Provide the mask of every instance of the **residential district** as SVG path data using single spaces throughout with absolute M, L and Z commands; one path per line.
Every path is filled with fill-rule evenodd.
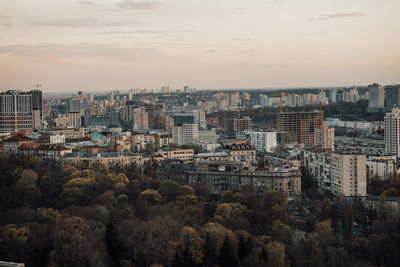
M 384 86 L 373 84 L 366 87 L 288 91 L 284 92 L 254 91 L 198 91 L 187 86 L 172 92 L 169 87 L 162 87 L 160 92 L 156 93 L 143 89 L 134 89 L 124 93 L 115 91 L 102 95 L 80 91 L 75 95 L 65 98 L 53 98 L 44 96 L 41 90 L 21 91 L 13 90 L 0 93 L 0 108 L 1 152 L 9 154 L 32 155 L 69 164 L 101 165 L 106 167 L 131 165 L 142 169 L 147 162 L 156 162 L 156 177 L 160 179 L 170 179 L 191 184 L 201 181 L 206 183 L 212 192 L 217 193 L 226 190 L 263 192 L 269 190 L 280 190 L 293 200 L 301 198 L 301 178 L 306 172 L 314 179 L 320 189 L 337 196 L 352 197 L 367 197 L 368 184 L 376 179 L 385 180 L 397 174 L 397 159 L 400 155 L 400 110 L 396 106 L 400 101 L 400 86 Z M 385 112 L 384 120 L 369 121 L 341 120 L 334 112 L 324 117 L 324 107 L 338 103 L 354 103 L 368 100 L 368 112 L 373 114 Z M 253 121 L 251 114 L 266 108 L 277 108 L 272 122 Z M 335 139 L 335 130 L 341 134 Z M 300 108 L 309 107 L 307 111 Z
M 400 120 L 400 85 L 372 85 L 342 88 L 273 90 L 197 90 L 188 86 L 173 90 L 167 86 L 158 91 L 139 89 L 96 94 L 82 91 L 67 97 L 42 94 L 39 85 L 30 91 L 11 90 L 0 93 L 0 150 L 1 154 L 0 223 L 0 260 L 23 262 L 37 266 L 107 266 L 112 260 L 118 266 L 148 266 L 161 263 L 165 266 L 240 266 L 297 266 L 369 266 L 369 262 L 377 266 L 398 266 L 396 245 L 400 202 L 399 194 Z

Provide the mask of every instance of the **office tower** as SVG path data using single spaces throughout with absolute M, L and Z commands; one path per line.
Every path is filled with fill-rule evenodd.
M 198 124 L 186 124 L 186 123 L 179 126 L 173 126 L 173 135 L 174 143 L 178 144 L 179 145 L 192 144 L 193 142 L 194 141 L 198 139 Z
M 367 194 L 366 162 L 366 156 L 359 154 L 356 152 L 347 152 L 338 152 L 332 153 L 331 162 L 331 189 L 332 193 L 336 195 L 349 196 L 366 196 Z
M 282 132 L 288 132 L 292 134 L 296 139 L 298 143 L 303 144 L 308 144 L 313 145 L 315 142 L 315 129 L 321 127 L 320 115 L 320 111 L 314 111 L 310 112 L 282 112 L 278 114 L 277 121 L 277 131 Z
M 334 151 L 334 129 L 332 128 L 330 128 L 325 124 L 321 126 L 323 127 L 317 128 L 315 130 L 315 145 L 317 145 L 324 149 L 329 149 L 333 151 Z
M 14 91 L 8 91 L 0 94 L 0 131 L 6 131 L 23 130 L 36 128 L 40 128 L 41 124 L 42 100 L 42 92 L 39 90 L 34 90 L 29 92 L 25 92 L 13 90 Z
M 391 85 L 385 87 L 386 95 L 386 107 L 390 109 L 394 107 L 395 105 L 399 106 L 400 102 L 400 85 Z
M 391 155 L 395 155 L 400 158 L 400 108 L 394 108 L 390 111 L 392 112 L 386 113 L 384 120 L 384 136 L 385 150 L 385 154 Z
M 368 86 L 369 92 L 369 103 L 368 112 L 372 112 L 373 113 L 382 111 L 384 107 L 384 97 L 385 99 L 384 91 L 384 87 L 376 83 L 373 84 Z

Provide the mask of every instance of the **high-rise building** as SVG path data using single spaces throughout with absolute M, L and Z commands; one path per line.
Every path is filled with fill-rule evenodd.
M 400 85 L 391 85 L 385 87 L 386 95 L 386 107 L 391 109 L 392 108 L 396 105 L 398 106 L 400 103 Z
M 332 153 L 331 162 L 331 192 L 336 195 L 349 196 L 367 196 L 367 184 L 366 161 L 366 156 L 355 152 L 347 152 L 338 152 Z
M 40 128 L 41 124 L 42 102 L 42 92 L 39 90 L 34 90 L 29 92 L 25 92 L 13 90 L 14 91 L 8 91 L 0 94 L 0 131 L 26 130 L 27 129 Z
M 399 157 L 400 157 L 400 108 L 394 108 L 390 111 L 392 112 L 386 113 L 384 120 L 384 136 L 385 150 L 385 154 L 391 155 L 395 155 Z
M 379 112 L 383 110 L 384 108 L 384 101 L 385 97 L 384 92 L 384 87 L 376 83 L 373 84 L 368 86 L 369 90 L 369 101 L 368 112 Z
M 320 127 L 321 128 L 316 128 L 315 131 L 315 145 L 319 146 L 324 149 L 329 149 L 333 151 L 334 151 L 334 128 L 330 128 L 325 124 Z
M 255 147 L 257 151 L 270 152 L 277 146 L 277 133 L 275 132 L 253 132 L 253 130 L 250 134 L 250 139 L 251 145 Z
M 320 128 L 322 124 L 320 118 L 320 111 L 313 111 L 311 112 L 282 112 L 278 114 L 277 121 L 277 131 L 282 132 L 288 132 L 292 134 L 296 137 L 297 142 L 301 144 L 306 144 L 313 145 L 315 142 L 315 129 Z
M 191 144 L 196 140 L 199 138 L 198 129 L 198 124 L 187 124 L 185 123 L 181 125 L 173 127 L 173 135 L 174 143 L 181 145 Z

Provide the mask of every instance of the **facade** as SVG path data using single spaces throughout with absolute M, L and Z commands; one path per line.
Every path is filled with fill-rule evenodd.
M 318 188 L 322 190 L 331 191 L 331 151 L 319 148 L 317 149 L 312 148 L 303 150 L 303 165 L 308 174 L 316 181 Z
M 73 151 L 69 148 L 67 148 L 62 145 L 58 144 L 51 144 L 29 143 L 23 143 L 25 144 L 21 144 L 18 148 L 18 154 L 25 155 L 29 155 L 38 156 L 44 159 L 59 160 L 63 158 L 67 153 L 71 153 Z
M 369 92 L 369 101 L 368 112 L 379 112 L 383 110 L 384 108 L 384 102 L 385 98 L 384 87 L 378 84 L 374 83 L 374 84 L 368 86 Z
M 386 113 L 384 120 L 384 136 L 385 150 L 385 154 L 392 155 L 397 155 L 397 157 L 400 157 L 400 108 L 394 108 L 390 111 L 392 112 Z
M 331 192 L 336 195 L 341 195 L 346 197 L 353 196 L 367 196 L 367 180 L 366 159 L 365 155 L 358 154 L 358 152 L 346 151 L 342 152 L 338 152 L 332 153 L 331 168 Z
M 384 180 L 389 178 L 396 174 L 397 174 L 396 160 L 396 156 L 379 156 L 375 157 L 371 157 L 367 158 L 366 162 L 368 170 L 368 175 L 369 181 L 376 180 L 376 179 L 380 180 Z
M 178 113 L 173 115 L 174 124 L 175 126 L 179 126 L 185 124 L 194 124 L 195 122 L 195 114 L 191 113 Z
M 330 128 L 325 124 L 320 127 L 321 128 L 316 128 L 315 131 L 315 145 L 319 146 L 324 149 L 329 149 L 332 151 L 334 151 L 334 141 L 335 133 L 333 128 Z
M 106 168 L 116 166 L 127 166 L 134 165 L 139 167 L 144 165 L 144 157 L 140 154 L 129 152 L 116 152 L 114 153 L 69 153 L 65 155 L 63 159 L 66 163 L 75 164 L 86 164 L 91 167 L 99 166 L 100 165 L 106 167 Z
M 301 194 L 301 171 L 298 169 L 280 169 L 278 168 L 273 170 L 255 169 L 250 170 L 240 162 L 235 162 L 223 160 L 214 160 L 210 161 L 203 161 L 196 163 L 187 163 L 185 164 L 181 163 L 161 162 L 157 170 L 157 175 L 159 179 L 172 179 L 193 184 L 197 182 L 202 182 L 208 185 L 210 189 L 213 193 L 219 193 L 225 190 L 241 191 L 243 190 L 256 192 L 260 194 L 265 191 L 274 190 L 280 191 L 284 193 L 290 198 L 298 198 Z
M 26 92 L 19 91 L 13 90 L 15 91 L 8 91 L 0 94 L 0 131 L 28 130 L 36 128 L 40 128 L 41 124 L 42 102 L 41 91 L 37 90 Z
M 82 117 L 80 113 L 81 112 L 76 112 L 70 111 L 72 112 L 68 112 L 66 116 L 61 117 L 53 119 L 54 122 L 56 126 L 56 128 L 77 128 L 81 127 L 82 123 Z
M 156 154 L 160 154 L 164 160 L 181 160 L 185 162 L 193 161 L 194 155 L 194 150 L 192 149 L 174 149 L 176 150 L 168 149 L 160 149 L 155 151 Z
M 255 147 L 257 151 L 268 152 L 272 152 L 272 151 L 277 145 L 277 133 L 275 132 L 257 132 L 251 131 L 250 134 L 250 141 L 251 145 Z
M 4 146 L 3 151 L 6 153 L 18 153 L 18 148 L 21 144 L 30 143 L 34 143 L 35 140 L 20 133 L 17 133 L 4 141 Z
M 315 129 L 322 126 L 320 118 L 320 111 L 315 111 L 311 112 L 282 112 L 278 114 L 277 121 L 277 131 L 282 132 L 288 132 L 292 134 L 296 137 L 296 141 L 301 144 L 305 144 L 312 145 L 315 143 Z
M 181 145 L 191 144 L 196 140 L 197 140 L 199 136 L 198 131 L 198 124 L 184 124 L 181 126 L 174 126 L 173 129 L 173 136 L 172 134 L 173 139 L 176 144 Z
M 385 87 L 386 95 L 386 107 L 391 109 L 396 105 L 398 106 L 400 103 L 400 85 L 391 85 Z

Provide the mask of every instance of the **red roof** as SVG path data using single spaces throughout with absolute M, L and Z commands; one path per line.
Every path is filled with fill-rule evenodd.
M 4 142 L 28 142 L 36 140 L 34 139 L 33 139 L 24 135 L 20 134 L 17 134 L 5 140 Z

